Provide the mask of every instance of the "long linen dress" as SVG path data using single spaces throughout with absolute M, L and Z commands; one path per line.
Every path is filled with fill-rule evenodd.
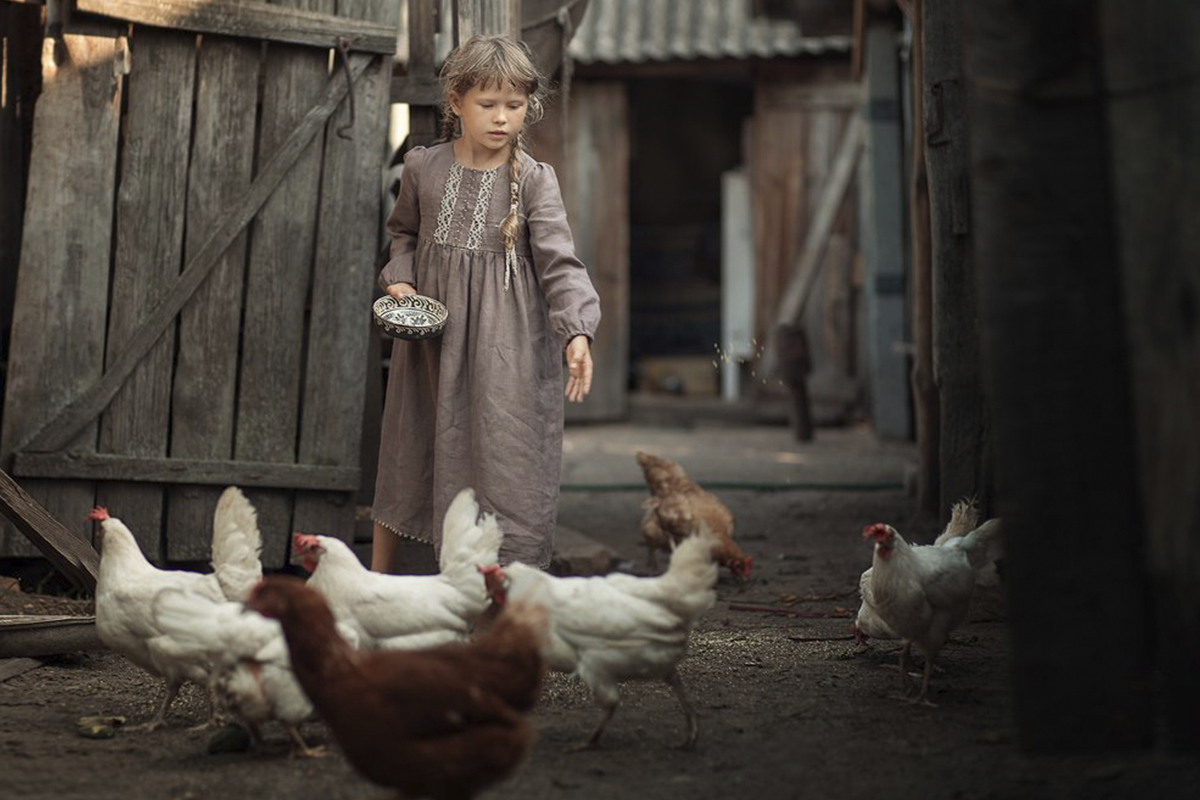
M 439 554 L 444 513 L 454 497 L 463 487 L 473 487 L 482 508 L 496 513 L 504 534 L 500 562 L 520 561 L 545 568 L 552 554 L 561 464 L 564 400 L 563 354 L 567 342 L 576 335 L 594 336 L 600 318 L 599 301 L 586 269 L 576 256 L 555 172 L 523 153 L 520 181 L 520 234 L 516 247 L 517 260 L 506 289 L 506 259 L 499 225 L 509 212 L 510 196 L 508 163 L 487 171 L 461 166 L 450 142 L 429 148 L 415 148 L 406 155 L 399 197 L 386 225 L 391 239 L 390 260 L 379 274 L 381 287 L 404 281 L 448 306 L 448 322 L 439 338 L 394 342 L 385 402 L 373 519 L 399 535 L 434 544 Z

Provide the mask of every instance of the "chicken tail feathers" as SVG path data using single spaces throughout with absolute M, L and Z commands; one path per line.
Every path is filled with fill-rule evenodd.
M 474 581 L 478 580 L 477 567 L 497 563 L 502 534 L 499 524 L 494 515 L 486 512 L 480 519 L 479 508 L 473 489 L 467 488 L 459 492 L 447 510 L 443 525 L 443 535 L 439 560 L 440 571 L 445 576 L 452 579 L 459 577 Z
M 986 522 L 959 539 L 952 544 L 965 553 L 973 570 L 978 574 L 993 567 L 1004 556 L 1001 520 L 997 517 Z
M 934 543 L 935 546 L 941 546 L 952 539 L 964 536 L 979 526 L 979 512 L 975 497 L 970 496 L 964 498 L 953 505 L 951 511 L 951 516 L 944 530 L 937 538 Z
M 231 485 L 220 496 L 214 515 L 212 546 L 212 564 L 215 575 L 226 598 L 232 601 L 245 602 L 254 586 L 263 576 L 260 556 L 262 545 L 256 511 L 253 506 L 237 487 Z

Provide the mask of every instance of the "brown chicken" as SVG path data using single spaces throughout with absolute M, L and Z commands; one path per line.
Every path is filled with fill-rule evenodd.
M 697 533 L 703 521 L 716 536 L 719 543 L 714 552 L 714 559 L 744 581 L 749 577 L 753 559 L 744 553 L 733 540 L 734 520 L 732 513 L 718 498 L 695 483 L 678 463 L 640 450 L 636 456 L 651 494 L 643 503 L 644 513 L 640 528 L 647 548 L 650 567 L 657 570 L 656 551 L 669 551 L 684 538 Z
M 512 605 L 475 641 L 419 651 L 355 651 L 337 634 L 332 613 L 321 596 L 296 579 L 282 576 L 265 579 L 253 592 L 247 606 L 280 622 L 287 640 L 294 673 L 352 765 L 367 779 L 398 791 L 403 796 L 455 800 L 467 798 L 508 776 L 528 753 L 534 734 L 533 726 L 522 715 L 536 704 L 546 669 L 540 653 L 546 626 L 546 610 L 528 605 Z

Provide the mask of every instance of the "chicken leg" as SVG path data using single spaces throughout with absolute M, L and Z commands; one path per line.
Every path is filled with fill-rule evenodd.
M 681 743 L 681 749 L 688 750 L 694 749 L 698 738 L 698 723 L 695 711 L 687 695 L 681 679 L 676 669 L 672 669 L 665 679 L 682 706 L 685 714 L 687 733 L 685 740 Z
M 615 686 L 593 687 L 593 696 L 596 702 L 600 706 L 601 712 L 598 723 L 589 737 L 583 744 L 572 748 L 571 753 L 596 748 L 602 734 L 615 712 L 619 703 L 619 690 Z
M 286 728 L 294 746 L 290 757 L 311 758 L 319 758 L 324 757 L 327 753 L 327 749 L 323 746 L 309 747 L 301 734 L 297 725 L 293 724 L 287 724 Z
M 139 725 L 128 727 L 128 731 L 153 731 L 166 725 L 166 715 L 170 706 L 180 690 L 183 681 L 165 681 L 166 694 L 153 718 L 147 722 Z

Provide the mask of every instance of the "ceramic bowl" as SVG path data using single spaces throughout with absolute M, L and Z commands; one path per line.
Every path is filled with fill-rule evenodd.
M 373 318 L 383 331 L 392 337 L 409 340 L 418 340 L 430 338 L 440 335 L 448 319 L 448 309 L 439 301 L 420 295 L 408 295 L 399 299 L 386 295 L 377 299 L 373 304 Z

